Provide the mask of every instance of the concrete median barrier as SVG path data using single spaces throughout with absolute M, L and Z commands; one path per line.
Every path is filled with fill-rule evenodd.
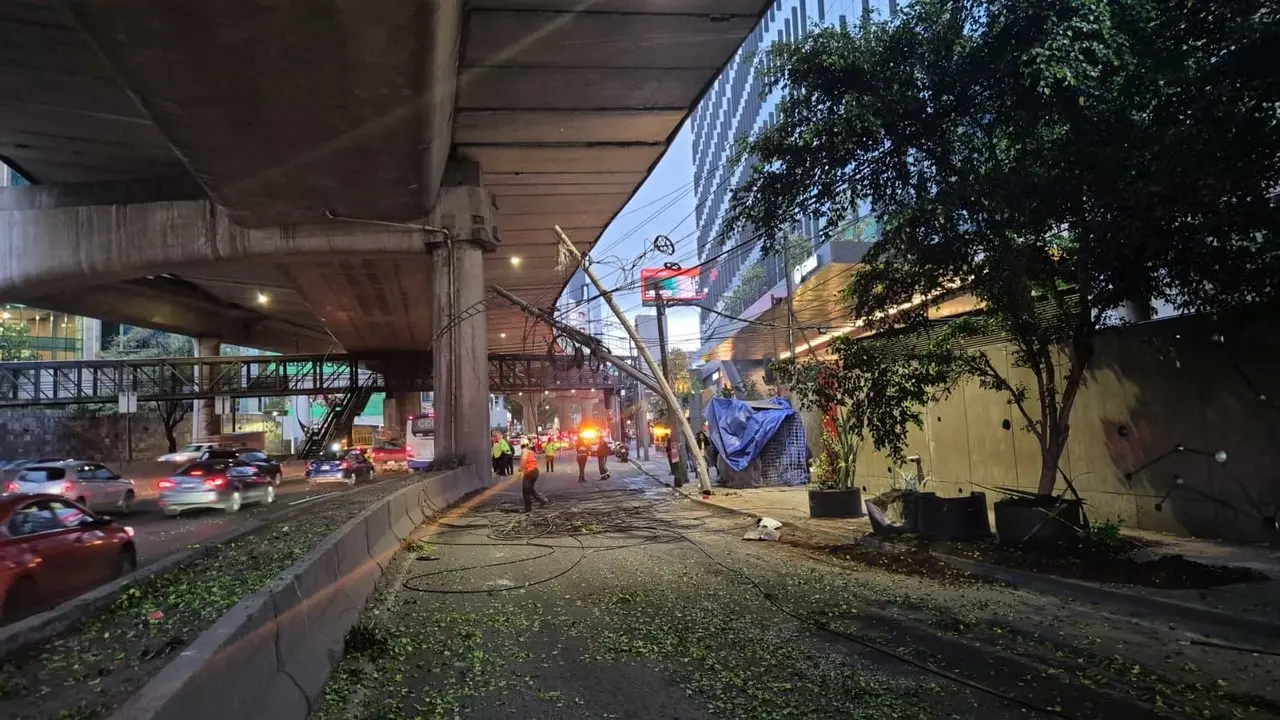
M 384 568 L 403 543 L 426 518 L 485 487 L 470 468 L 461 468 L 425 478 L 374 504 L 330 535 L 324 542 L 261 591 L 239 603 L 204 633 L 111 716 L 113 720 L 211 720 L 307 718 L 332 668 L 340 661 L 346 632 L 355 625 Z

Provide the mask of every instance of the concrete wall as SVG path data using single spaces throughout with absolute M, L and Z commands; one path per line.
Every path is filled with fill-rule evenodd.
M 79 415 L 71 412 L 26 410 L 0 412 L 0 459 L 9 460 L 47 456 L 62 456 L 104 461 L 121 461 L 128 457 L 126 419 L 124 415 Z M 137 460 L 151 460 L 169 451 L 162 423 L 156 414 L 141 412 L 133 415 L 131 422 L 133 458 Z M 180 447 L 190 440 L 190 414 L 174 430 Z
M 110 716 L 112 720 L 213 720 L 306 718 L 321 695 L 331 669 L 341 660 L 346 632 L 356 624 L 385 567 L 416 528 L 436 512 L 487 486 L 471 468 L 466 467 L 430 476 L 379 501 L 334 532 L 315 549 L 271 583 L 233 607 Z
M 1260 327 L 1228 326 L 1205 316 L 1159 321 L 1104 333 L 1097 341 L 1097 360 L 1073 412 L 1069 447 L 1061 466 L 1088 502 L 1093 519 L 1118 519 L 1129 527 L 1196 536 L 1262 542 L 1270 539 L 1280 498 L 1280 373 L 1280 341 Z M 1040 468 L 1038 446 L 1004 396 L 970 383 L 925 412 L 925 428 L 911 432 L 907 454 L 920 453 L 937 493 L 952 496 L 998 486 L 1035 490 Z M 871 493 L 886 489 L 893 474 L 886 459 L 865 443 L 859 457 L 858 483 Z M 1005 348 L 991 348 L 997 366 L 1008 367 Z M 1191 451 L 1218 452 L 1227 452 L 1226 464 Z M 1035 387 L 1029 371 L 1014 371 L 1013 378 Z M 1190 449 L 1184 452 L 1173 451 L 1179 443 Z M 1142 466 L 1170 452 L 1145 470 Z M 999 498 L 988 490 L 989 503 Z

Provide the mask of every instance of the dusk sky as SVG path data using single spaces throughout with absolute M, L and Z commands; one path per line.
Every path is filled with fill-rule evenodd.
M 680 131 L 667 152 L 645 183 L 604 233 L 593 252 L 599 259 L 617 256 L 629 260 L 643 253 L 657 235 L 665 234 L 675 242 L 675 256 L 670 258 L 653 256 L 650 266 L 661 266 L 663 262 L 673 260 L 687 267 L 697 264 L 693 189 L 691 135 L 687 126 Z M 698 333 L 698 311 L 691 308 L 671 308 L 669 315 L 670 345 L 695 351 L 700 344 Z M 637 315 L 654 312 L 642 306 L 638 288 L 615 294 L 617 301 L 633 323 Z M 638 283 L 638 276 L 624 276 L 617 268 L 596 266 L 608 287 Z M 620 340 L 624 333 L 620 327 L 612 323 L 612 315 L 605 306 L 603 312 L 610 341 Z

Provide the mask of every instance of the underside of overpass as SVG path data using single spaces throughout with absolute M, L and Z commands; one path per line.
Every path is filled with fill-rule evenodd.
M 0 190 L 0 299 L 283 352 L 424 350 L 441 336 L 445 322 L 483 298 L 486 284 L 500 284 L 545 309 L 552 307 L 573 268 L 557 268 L 553 224 L 562 226 L 583 251 L 590 248 L 653 168 L 701 94 L 757 24 L 765 0 L 388 0 L 371 4 L 333 0 L 8 0 L 0 5 L 0 157 L 35 185 Z M 545 352 L 550 334 L 502 301 L 488 300 L 485 314 L 463 324 L 475 342 L 462 354 Z M 484 253 L 443 248 L 422 226 L 483 227 Z
M 361 224 L 331 221 L 325 213 L 369 220 L 419 223 L 431 215 L 451 158 L 475 160 L 496 203 L 502 246 L 485 257 L 485 278 L 550 308 L 571 271 L 556 271 L 553 225 L 560 224 L 581 247 L 589 248 L 642 182 L 699 96 L 754 26 L 765 5 L 761 0 L 460 0 L 353 3 L 334 0 L 225 0 L 213 4 L 142 0 L 10 0 L 0 5 L 0 156 L 40 187 L 92 183 L 81 192 L 43 190 L 45 206 L 205 199 L 235 225 L 248 230 L 322 224 L 330 235 L 359 234 Z M 10 233 L 0 291 L 4 299 L 196 334 L 208 325 L 246 327 L 234 341 L 280 351 L 323 350 L 335 342 L 348 351 L 419 348 L 433 336 L 430 313 L 419 311 L 433 284 L 428 254 L 362 250 L 359 237 L 329 250 L 265 262 L 249 247 L 240 257 L 190 253 L 178 263 L 139 251 L 131 264 L 101 269 L 74 262 L 59 271 L 29 274 Z M 489 347 L 495 352 L 522 352 L 547 342 L 517 310 L 493 302 L 487 321 Z M 14 199 L 8 208 L 32 207 L 35 201 Z M 148 276 L 165 276 L 164 283 L 137 284 Z M 164 242 L 197 244 L 198 238 L 169 238 Z

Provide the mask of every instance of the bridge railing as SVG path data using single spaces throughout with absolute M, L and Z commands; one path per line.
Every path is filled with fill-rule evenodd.
M 387 389 L 380 369 L 404 370 L 405 356 L 327 354 L 321 355 L 234 356 L 201 358 L 158 358 L 0 363 L 0 407 L 105 403 L 115 403 L 124 394 L 135 394 L 139 402 L 199 399 L 217 397 L 261 397 L 336 394 L 361 385 L 380 392 Z M 490 391 L 499 393 L 562 389 L 600 389 L 622 386 L 617 369 L 584 363 L 578 368 L 572 358 L 541 355 L 490 355 Z M 431 390 L 430 356 L 419 356 L 412 373 L 395 372 L 399 380 L 394 390 Z

